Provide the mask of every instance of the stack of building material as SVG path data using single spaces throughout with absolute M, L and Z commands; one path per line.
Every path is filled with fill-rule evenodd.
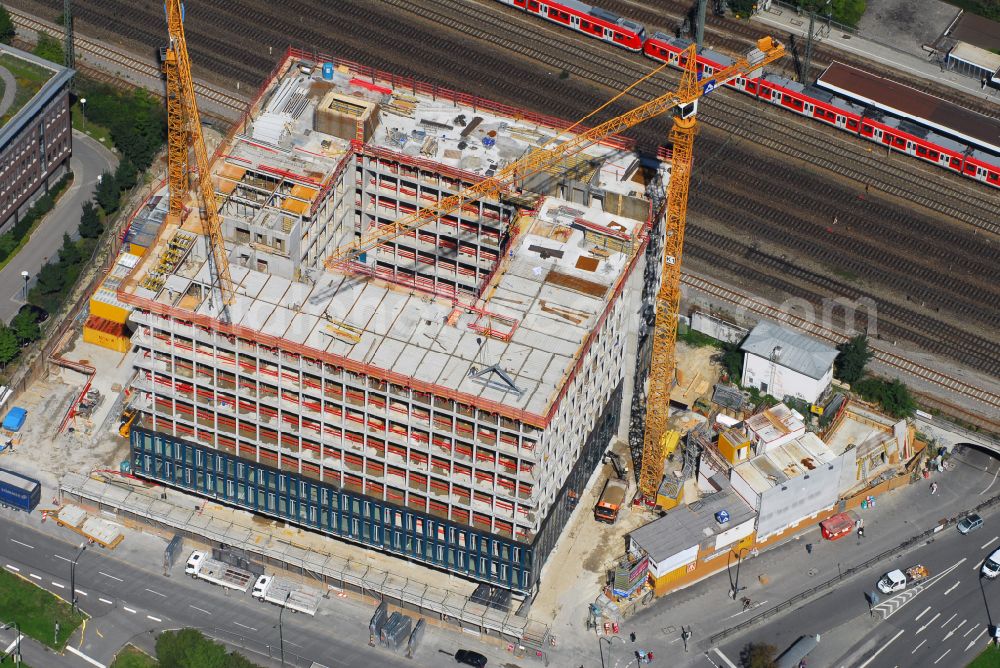
M 126 325 L 131 309 L 117 299 L 117 290 L 120 283 L 134 267 L 139 260 L 139 256 L 129 253 L 121 253 L 115 266 L 90 297 L 90 315 L 84 326 L 83 333 L 83 341 L 123 353 L 129 349 L 131 333 Z
M 125 538 L 120 526 L 96 517 L 90 517 L 81 507 L 70 504 L 61 508 L 53 517 L 59 525 L 68 528 L 86 538 L 89 542 L 96 543 L 106 548 L 113 549 Z

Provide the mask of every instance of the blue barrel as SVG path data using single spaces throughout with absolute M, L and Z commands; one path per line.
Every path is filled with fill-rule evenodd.
M 322 75 L 323 79 L 328 81 L 333 79 L 334 71 L 334 67 L 333 63 L 329 62 L 325 62 L 322 66 Z

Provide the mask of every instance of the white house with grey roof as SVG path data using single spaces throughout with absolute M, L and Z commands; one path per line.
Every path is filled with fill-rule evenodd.
M 754 387 L 777 398 L 793 397 L 814 404 L 831 383 L 833 375 L 833 364 L 838 352 L 834 347 L 765 319 L 755 326 L 741 346 L 744 356 L 742 383 L 743 387 Z

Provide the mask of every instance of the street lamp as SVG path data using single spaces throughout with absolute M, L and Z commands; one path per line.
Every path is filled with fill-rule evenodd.
M 613 665 L 611 662 L 613 642 L 616 639 L 620 640 L 623 644 L 626 644 L 624 638 L 616 635 L 611 636 L 599 636 L 599 651 L 601 654 L 602 666 L 609 665 Z M 607 641 L 609 648 L 607 664 L 605 664 L 604 659 L 603 651 L 601 648 L 600 641 Z
M 21 666 L 21 650 L 20 646 L 21 634 L 20 627 L 18 622 L 12 622 L 0 627 L 0 630 L 6 630 L 11 628 L 15 629 L 16 636 L 14 654 L 14 662 L 15 666 Z M 4 654 L 0 661 L 6 658 L 6 654 Z
M 80 101 L 81 108 L 82 122 L 82 126 L 84 133 L 86 130 L 86 125 L 85 106 L 87 101 L 86 98 L 80 98 L 79 103 Z
M 742 557 L 748 548 L 744 547 L 737 551 L 737 565 L 735 579 L 731 578 L 731 598 L 735 601 L 738 593 L 740 590 L 738 582 L 739 578 L 740 568 L 742 561 Z M 731 569 L 730 563 L 733 552 L 731 549 L 727 555 L 727 572 Z
M 281 666 L 285 667 L 282 620 L 284 611 L 287 606 L 289 600 L 292 592 L 290 591 L 286 593 L 286 597 L 279 613 L 278 627 L 279 633 L 279 645 Z
M 30 275 L 28 271 L 22 271 L 21 276 L 24 282 L 23 293 L 23 301 L 27 302 L 28 286 Z
M 71 575 L 70 579 L 71 587 L 71 603 L 73 611 L 77 612 L 77 598 L 75 586 L 75 571 L 78 559 L 80 558 L 87 547 L 87 543 L 81 543 L 77 554 L 71 562 Z

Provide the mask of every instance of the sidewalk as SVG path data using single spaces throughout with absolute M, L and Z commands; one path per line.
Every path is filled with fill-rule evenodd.
M 968 94 L 1000 104 L 1000 91 L 988 88 L 983 91 L 978 80 L 942 69 L 937 63 L 900 51 L 890 46 L 878 43 L 855 34 L 843 33 L 834 27 L 828 30 L 824 21 L 817 20 L 814 29 L 814 42 L 841 50 L 950 87 Z M 751 20 L 778 30 L 782 33 L 808 37 L 808 16 L 799 16 L 793 10 L 775 5 L 766 11 L 755 14 Z
M 86 661 L 69 651 L 59 654 L 34 639 L 22 635 L 20 642 L 22 663 L 31 668 L 78 668 L 91 665 Z M 16 635 L 14 631 L 11 629 L 0 633 L 0 652 L 9 651 L 13 652 Z M 12 665 L 9 659 L 4 661 L 4 665 Z
M 962 456 L 956 469 L 934 476 L 941 487 L 935 496 L 929 494 L 927 484 L 922 481 L 879 497 L 873 509 L 858 511 L 865 520 L 865 537 L 860 543 L 855 535 L 833 542 L 822 540 L 815 524 L 795 537 L 752 558 L 745 559 L 739 567 L 738 586 L 742 589 L 736 602 L 730 596 L 730 577 L 723 572 L 655 601 L 621 626 L 621 636 L 628 646 L 628 654 L 640 649 L 672 657 L 678 666 L 684 665 L 681 626 L 693 628 L 688 665 L 705 665 L 702 653 L 708 649 L 707 638 L 826 580 L 872 557 L 937 524 L 940 519 L 954 516 L 1000 492 L 992 482 L 1000 463 L 984 454 L 972 452 Z M 560 649 L 554 658 L 562 665 L 594 665 L 598 646 L 606 644 L 587 633 L 564 631 Z M 750 597 L 754 605 L 752 610 L 743 613 L 739 598 Z M 586 609 L 575 610 L 580 630 L 584 628 Z M 638 637 L 634 645 L 627 641 L 630 632 Z M 734 562 L 731 575 L 736 578 L 737 567 Z M 812 545 L 811 554 L 806 548 L 807 543 Z

